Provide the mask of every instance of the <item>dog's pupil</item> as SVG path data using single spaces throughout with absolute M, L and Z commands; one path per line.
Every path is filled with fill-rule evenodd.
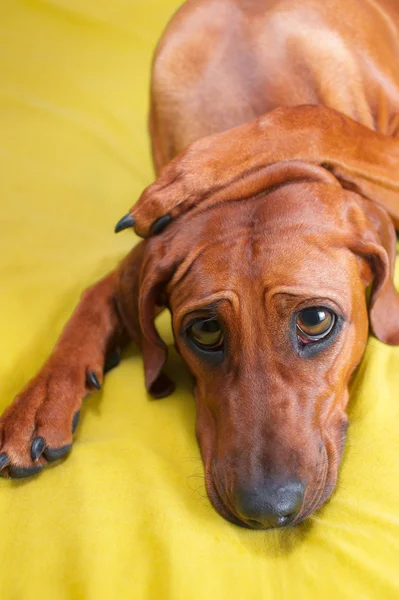
M 320 324 L 327 319 L 327 313 L 324 309 L 316 308 L 311 308 L 305 309 L 301 312 L 301 319 L 304 324 L 310 327 L 316 326 Z
M 218 321 L 215 319 L 208 319 L 210 320 L 201 321 L 199 325 L 201 329 L 204 333 L 215 333 L 220 331 L 220 327 Z
M 219 346 L 223 340 L 223 336 L 219 322 L 215 319 L 205 319 L 207 320 L 196 321 L 191 327 L 191 335 L 197 343 L 201 346 L 212 347 Z

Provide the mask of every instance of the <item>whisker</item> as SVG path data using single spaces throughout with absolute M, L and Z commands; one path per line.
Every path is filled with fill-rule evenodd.
M 192 478 L 199 478 L 204 479 L 204 478 L 203 474 L 192 474 L 187 476 L 186 477 L 187 481 L 188 480 Z
M 201 495 L 196 499 L 196 502 L 197 506 L 200 502 L 204 507 L 208 508 L 212 508 L 209 505 L 209 499 L 207 495 Z
M 202 483 L 197 487 L 195 488 L 190 490 L 192 494 L 193 495 L 197 493 L 200 489 L 206 489 L 204 484 Z

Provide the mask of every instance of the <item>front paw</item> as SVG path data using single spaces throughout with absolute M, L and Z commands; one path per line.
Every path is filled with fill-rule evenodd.
M 72 368 L 66 365 L 52 365 L 48 364 L 15 399 L 0 418 L 0 475 L 17 478 L 28 477 L 41 471 L 47 463 L 60 459 L 67 455 L 72 447 L 72 437 L 78 423 L 80 409 L 83 397 L 90 391 L 100 388 L 101 375 L 96 374 L 95 370 L 78 367 Z

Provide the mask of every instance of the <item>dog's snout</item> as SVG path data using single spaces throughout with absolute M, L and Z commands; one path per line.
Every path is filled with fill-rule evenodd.
M 293 478 L 278 481 L 270 480 L 256 486 L 238 487 L 235 492 L 235 506 L 240 519 L 252 528 L 261 528 L 282 527 L 290 524 L 300 512 L 303 502 L 305 486 L 299 479 Z

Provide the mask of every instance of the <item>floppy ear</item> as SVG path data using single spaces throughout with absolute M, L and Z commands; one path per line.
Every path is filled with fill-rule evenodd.
M 138 244 L 121 263 L 119 267 L 119 282 L 116 300 L 120 314 L 131 337 L 140 346 L 143 356 L 146 389 L 155 398 L 165 397 L 173 392 L 175 385 L 162 370 L 167 358 L 167 346 L 158 334 L 154 322 L 155 318 L 164 309 L 166 300 L 163 292 L 173 270 L 175 262 L 168 252 L 167 254 L 161 239 L 147 240 Z
M 394 286 L 393 278 L 396 255 L 396 232 L 391 219 L 384 208 L 370 201 L 359 200 L 365 209 L 366 220 L 362 219 L 362 223 L 357 225 L 361 227 L 361 233 L 354 251 L 365 258 L 368 262 L 374 275 L 370 298 L 369 311 L 371 327 L 376 337 L 386 344 L 399 345 L 399 296 Z

